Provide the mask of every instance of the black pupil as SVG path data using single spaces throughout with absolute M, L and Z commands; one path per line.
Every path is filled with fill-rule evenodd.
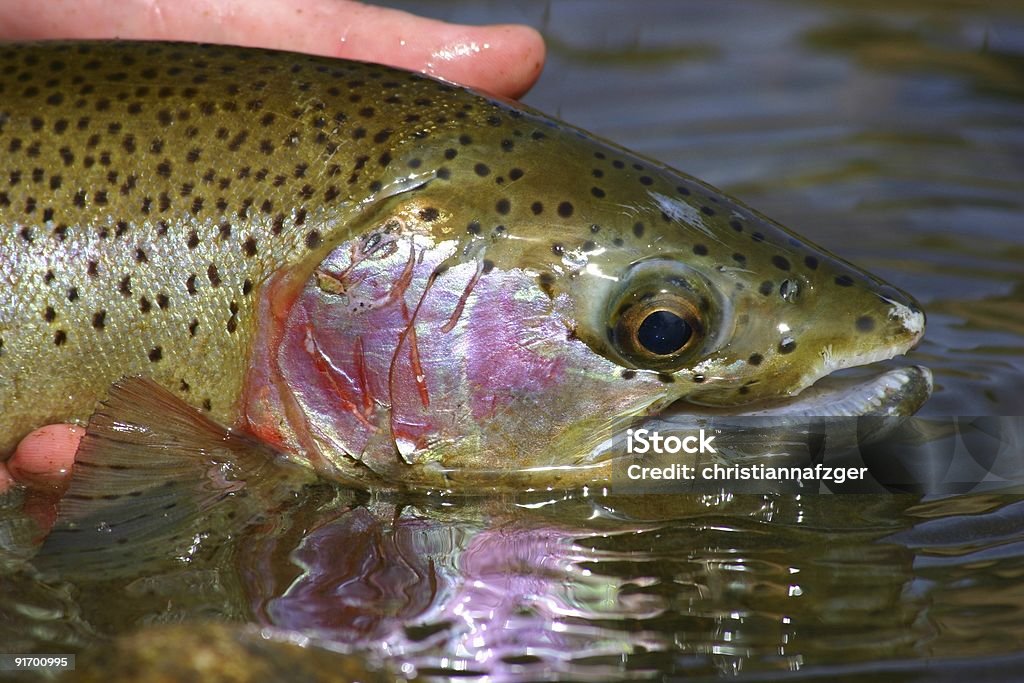
M 637 339 L 646 350 L 656 355 L 667 355 L 677 351 L 685 345 L 692 335 L 692 330 L 689 324 L 682 318 L 671 312 L 662 310 L 653 312 L 644 319 L 637 332 Z

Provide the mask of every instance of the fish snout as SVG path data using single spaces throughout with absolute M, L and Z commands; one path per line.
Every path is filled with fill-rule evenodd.
M 888 308 L 886 314 L 889 325 L 890 334 L 904 343 L 903 352 L 909 351 L 917 346 L 924 334 L 926 323 L 926 316 L 922 308 L 913 297 L 891 286 L 886 285 L 880 288 L 876 295 Z

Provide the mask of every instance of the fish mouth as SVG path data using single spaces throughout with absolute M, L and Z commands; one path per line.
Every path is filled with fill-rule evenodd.
M 691 415 L 776 416 L 805 417 L 882 416 L 908 416 L 916 413 L 930 396 L 933 388 L 932 372 L 924 366 L 913 365 L 877 371 L 865 366 L 837 371 L 823 377 L 794 396 L 780 398 L 744 405 L 741 409 L 711 408 L 688 405 L 680 411 Z
M 811 417 L 876 416 L 909 416 L 918 411 L 933 391 L 932 372 L 921 365 L 899 366 L 879 370 L 879 364 L 904 354 L 915 348 L 924 335 L 926 320 L 924 312 L 916 305 L 907 305 L 895 299 L 879 295 L 889 305 L 888 318 L 899 326 L 900 343 L 845 356 L 833 356 L 830 346 L 821 355 L 821 364 L 816 374 L 807 378 L 805 386 L 797 393 L 743 406 L 733 415 Z

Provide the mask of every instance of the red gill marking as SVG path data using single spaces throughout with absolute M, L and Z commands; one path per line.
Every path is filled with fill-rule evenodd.
M 402 274 L 398 279 L 389 297 L 390 302 L 401 296 L 402 315 L 406 325 L 400 334 L 396 348 L 390 364 L 388 382 L 391 389 L 391 405 L 395 406 L 394 395 L 394 379 L 395 367 L 400 350 L 408 338 L 411 342 L 410 359 L 414 378 L 421 401 L 425 407 L 429 405 L 429 393 L 420 359 L 414 325 L 416 316 L 435 278 L 430 277 L 412 316 L 410 317 L 404 295 L 412 281 L 416 259 L 416 253 L 413 247 Z
M 418 346 L 417 335 L 414 321 L 409 321 L 408 331 L 410 340 L 410 361 L 415 380 L 422 404 L 425 408 L 429 406 L 429 395 L 424 371 L 422 367 Z M 408 317 L 408 312 L 403 300 L 403 315 Z
M 261 302 L 261 311 L 269 317 L 266 340 L 261 333 L 256 341 L 263 346 L 259 355 L 265 356 L 264 361 L 267 365 L 266 381 L 272 384 L 280 402 L 285 419 L 298 443 L 287 444 L 286 438 L 274 424 L 272 418 L 254 422 L 249 410 L 245 409 L 243 418 L 247 429 L 254 434 L 276 435 L 275 442 L 288 450 L 299 449 L 305 454 L 313 468 L 319 471 L 332 470 L 333 466 L 324 459 L 310 433 L 311 426 L 289 387 L 280 367 L 277 352 L 282 346 L 287 319 L 303 288 L 304 280 L 294 273 L 285 273 L 271 278 L 267 283 Z M 255 373 L 248 372 L 242 394 L 248 396 L 253 389 L 250 382 Z M 269 396 L 269 388 L 262 388 L 260 392 L 263 397 Z
M 368 416 L 373 414 L 373 400 L 370 392 L 363 340 L 361 336 L 356 339 L 354 348 L 357 377 L 360 392 L 363 397 L 363 406 L 364 414 Z
M 305 329 L 306 352 L 310 355 L 317 372 L 329 382 L 331 390 L 343 409 L 354 416 L 361 424 L 372 431 L 376 431 L 376 426 L 371 423 L 359 408 L 356 402 L 343 387 L 338 384 L 335 378 L 337 373 L 336 369 L 321 349 L 312 334 L 312 326 L 306 324 Z
M 441 328 L 441 332 L 446 333 L 451 332 L 454 328 L 462 314 L 466 303 L 470 294 L 482 275 L 483 269 L 482 262 L 478 264 L 477 269 L 473 276 L 467 284 L 448 322 Z

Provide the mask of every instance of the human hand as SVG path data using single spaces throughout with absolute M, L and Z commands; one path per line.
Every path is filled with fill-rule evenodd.
M 104 0 L 44 0 L 27 4 L 20 0 L 0 0 L 0 40 L 77 39 L 180 40 L 278 49 L 373 62 L 421 72 L 506 97 L 518 97 L 526 92 L 540 75 L 545 55 L 543 40 L 536 30 L 522 25 L 467 26 L 428 19 L 397 10 L 376 7 L 351 0 L 124 0 L 115 3 Z

